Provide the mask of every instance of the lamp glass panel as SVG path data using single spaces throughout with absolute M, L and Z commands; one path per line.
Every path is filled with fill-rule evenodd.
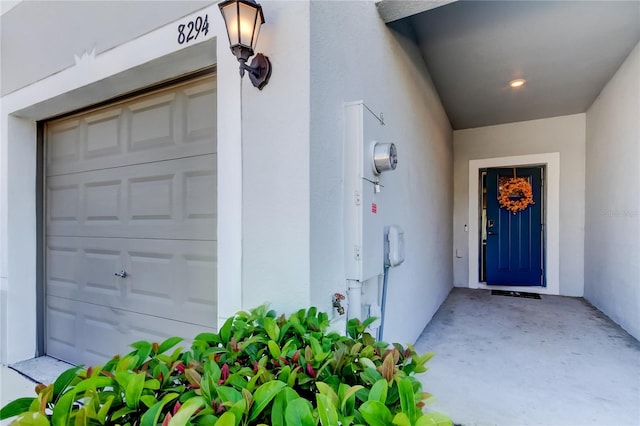
M 231 48 L 232 47 L 240 43 L 238 29 L 238 7 L 237 3 L 233 2 L 222 7 L 222 12 L 224 19 L 230 44 Z
M 255 27 L 252 44 L 252 50 L 255 51 L 256 49 L 257 41 L 259 37 L 260 29 L 261 29 L 262 21 L 260 16 L 256 16 L 256 22 Z
M 239 42 L 244 46 L 251 48 L 253 50 L 257 36 L 257 31 L 254 37 L 254 30 L 259 29 L 259 25 L 262 23 L 256 18 L 258 17 L 259 9 L 253 5 L 250 5 L 239 1 L 239 17 L 238 21 L 240 30 L 240 38 Z

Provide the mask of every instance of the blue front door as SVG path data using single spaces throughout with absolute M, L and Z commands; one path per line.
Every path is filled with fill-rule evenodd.
M 544 286 L 542 225 L 542 168 L 538 167 L 515 168 L 515 175 L 519 178 L 524 178 L 528 180 L 532 188 L 534 204 L 530 205 L 524 210 L 514 213 L 500 206 L 498 199 L 500 191 L 500 185 L 504 185 L 510 178 L 514 177 L 514 168 L 487 169 L 486 183 L 486 283 L 490 285 L 521 286 Z M 514 194 L 513 200 L 518 200 L 518 196 Z

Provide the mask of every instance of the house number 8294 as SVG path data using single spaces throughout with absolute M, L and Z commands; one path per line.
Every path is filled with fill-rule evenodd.
M 209 31 L 208 13 L 203 16 L 199 16 L 194 20 L 190 21 L 185 24 L 179 24 L 177 30 L 178 28 L 178 36 L 177 40 L 179 44 L 185 44 L 197 39 L 200 34 L 207 35 Z

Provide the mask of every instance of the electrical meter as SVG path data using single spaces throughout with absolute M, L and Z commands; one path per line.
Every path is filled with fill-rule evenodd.
M 374 142 L 372 145 L 372 165 L 374 173 L 378 175 L 384 171 L 395 170 L 397 165 L 397 151 L 394 143 L 380 143 Z

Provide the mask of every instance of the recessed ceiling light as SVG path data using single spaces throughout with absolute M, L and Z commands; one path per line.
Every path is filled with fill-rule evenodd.
M 511 81 L 510 80 L 509 85 L 510 87 L 515 89 L 520 88 L 526 83 L 526 80 L 524 79 L 516 79 Z

